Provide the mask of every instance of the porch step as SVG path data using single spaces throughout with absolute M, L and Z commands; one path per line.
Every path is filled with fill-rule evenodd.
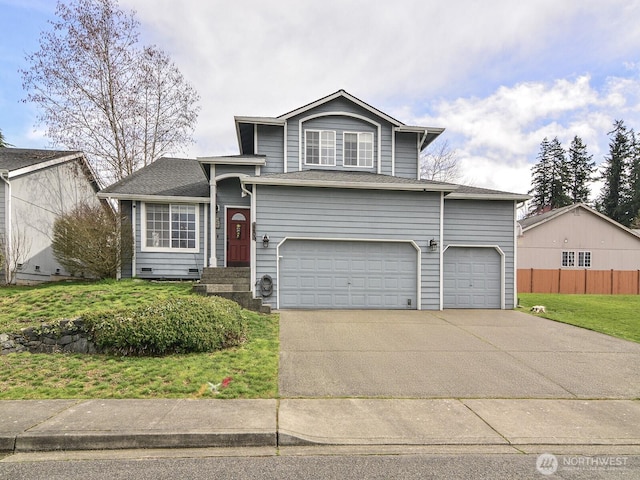
M 232 300 L 239 304 L 244 308 L 263 313 L 269 314 L 272 311 L 270 305 L 263 305 L 261 298 L 254 298 L 251 289 L 251 272 L 249 267 L 210 267 L 204 269 L 199 284 L 194 285 L 193 290 L 195 293 L 207 296 L 212 295 L 218 296 Z

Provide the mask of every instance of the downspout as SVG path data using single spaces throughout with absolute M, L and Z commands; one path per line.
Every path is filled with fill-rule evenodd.
M 11 255 L 12 249 L 12 240 L 11 217 L 11 184 L 8 178 L 9 174 L 9 170 L 2 170 L 0 173 L 0 178 L 7 184 L 7 190 L 5 194 L 5 250 L 4 254 L 8 257 Z M 6 265 L 10 265 L 11 259 L 7 258 L 4 263 Z M 10 278 L 6 278 L 5 281 L 8 282 Z

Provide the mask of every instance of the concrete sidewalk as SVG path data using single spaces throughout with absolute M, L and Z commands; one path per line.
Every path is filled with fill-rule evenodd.
M 17 453 L 38 451 L 229 447 L 261 447 L 321 446 L 433 446 L 482 447 L 496 450 L 535 451 L 543 445 L 552 450 L 572 447 L 579 452 L 595 446 L 613 453 L 640 454 L 640 400 L 514 399 L 283 399 L 279 400 L 100 400 L 0 401 L 0 451 Z

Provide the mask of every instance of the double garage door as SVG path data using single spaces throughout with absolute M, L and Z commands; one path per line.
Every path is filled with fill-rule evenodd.
M 501 256 L 494 248 L 486 247 L 449 247 L 444 254 L 444 308 L 476 308 L 497 309 L 501 308 L 502 288 L 502 277 Z
M 279 263 L 280 307 L 285 308 L 370 309 L 415 309 L 417 304 L 417 251 L 412 244 L 404 242 L 379 242 L 319 240 L 288 240 L 281 246 Z

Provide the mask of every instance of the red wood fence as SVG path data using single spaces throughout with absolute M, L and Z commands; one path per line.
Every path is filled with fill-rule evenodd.
M 540 269 L 518 269 L 517 276 L 518 293 L 551 293 L 574 294 L 640 294 L 640 270 L 634 271 L 606 270 L 596 270 L 578 269 L 574 270 L 556 269 L 552 270 Z

